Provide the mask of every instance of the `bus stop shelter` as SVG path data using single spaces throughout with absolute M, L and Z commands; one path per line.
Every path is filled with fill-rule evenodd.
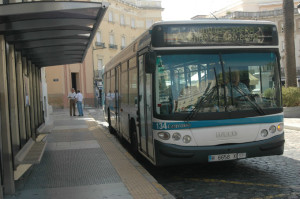
M 37 129 L 44 123 L 44 114 L 45 104 L 43 104 L 44 99 L 41 89 L 41 68 L 50 66 L 70 64 L 83 62 L 101 21 L 108 7 L 108 3 L 80 2 L 23 2 L 25 3 L 5 4 L 0 5 L 0 119 L 0 128 L 1 132 L 0 141 L 0 180 L 1 184 L 0 193 L 0 199 L 3 194 L 12 194 L 15 192 L 14 177 L 14 171 L 22 164 L 24 159 L 19 157 L 31 156 L 30 153 L 24 154 L 29 145 L 32 146 L 36 143 L 36 139 L 38 135 Z M 34 157 L 30 157 L 26 162 L 28 164 L 34 164 L 40 161 Z M 41 154 L 44 148 L 43 145 L 35 149 Z

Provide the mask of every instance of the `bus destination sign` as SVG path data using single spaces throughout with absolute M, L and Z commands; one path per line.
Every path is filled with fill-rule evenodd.
M 191 25 L 173 25 L 159 26 L 154 28 L 153 32 L 156 36 L 153 42 L 153 46 L 158 47 L 181 46 L 226 46 L 259 45 L 278 45 L 277 30 L 275 25 L 251 24 L 243 25 L 235 24 L 195 24 Z

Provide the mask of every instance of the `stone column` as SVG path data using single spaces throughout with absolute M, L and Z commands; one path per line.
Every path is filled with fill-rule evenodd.
M 32 82 L 33 90 L 33 94 L 34 104 L 33 102 L 34 107 L 34 111 L 35 125 L 36 130 L 39 126 L 38 117 L 38 105 L 39 101 L 37 95 L 38 86 L 37 83 L 37 72 L 36 68 L 34 64 L 32 64 L 32 76 L 33 74 Z
M 13 166 L 12 153 L 12 149 L 10 132 L 10 127 L 9 106 L 9 102 L 7 82 L 6 59 L 5 41 L 3 35 L 0 35 L 0 91 L 0 111 L 1 133 L 0 137 L 2 146 L 2 156 L 3 176 L 4 194 L 14 194 L 15 192 L 14 177 Z
M 26 120 L 25 107 L 24 86 L 23 73 L 22 59 L 21 54 L 20 52 L 16 52 L 16 64 L 17 82 L 17 90 L 18 96 L 19 114 L 19 125 L 21 146 L 25 145 L 26 141 L 27 141 L 26 136 L 26 123 L 25 118 Z
M 24 83 L 24 87 L 25 105 L 25 116 L 26 134 L 26 140 L 28 140 L 31 136 L 31 123 L 30 112 L 30 108 L 29 104 L 27 104 L 29 101 L 30 96 L 29 85 L 28 68 L 28 63 L 26 58 L 24 56 L 22 59 L 23 72 L 24 76 L 23 77 Z
M 41 91 L 40 93 L 41 88 L 40 79 L 40 68 L 36 67 L 36 76 L 37 92 L 37 110 L 38 120 L 38 124 L 40 125 L 42 124 L 41 111 L 41 93 L 40 95 Z
M 31 132 L 31 136 L 35 141 L 36 135 L 35 117 L 35 112 L 34 105 L 35 107 L 34 102 L 35 104 L 34 96 L 33 79 L 33 73 L 34 73 L 32 69 L 33 67 L 30 60 L 29 62 L 28 60 L 28 69 L 29 85 L 30 107 L 30 116 Z
M 52 121 L 53 122 L 50 118 L 50 113 L 52 113 L 52 105 L 51 107 L 48 103 L 48 98 L 47 85 L 45 71 L 45 67 L 41 68 L 41 76 L 43 97 L 43 107 L 45 123 L 47 125 L 52 125 Z
M 19 117 L 18 112 L 19 112 L 18 108 L 17 97 L 16 75 L 15 55 L 14 46 L 12 45 L 7 45 L 7 50 L 8 54 L 7 59 L 7 65 L 8 85 L 8 89 L 10 116 L 11 135 L 12 143 L 12 149 L 13 157 L 17 154 L 20 148 L 19 124 Z
M 41 86 L 39 95 L 40 97 L 40 113 L 41 123 L 44 123 L 45 121 L 43 110 L 43 88 L 42 81 L 41 72 L 42 74 L 41 70 L 43 69 L 39 68 L 39 78 L 40 88 Z

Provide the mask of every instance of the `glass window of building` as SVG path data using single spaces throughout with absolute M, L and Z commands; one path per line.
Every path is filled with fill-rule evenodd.
M 102 59 L 98 59 L 98 63 L 97 67 L 98 65 L 98 70 L 102 70 L 103 64 L 103 60 Z
M 133 17 L 131 20 L 131 28 L 135 28 L 135 19 Z
M 115 43 L 114 39 L 114 35 L 112 34 L 110 34 L 109 39 L 110 45 L 114 45 Z
M 122 36 L 121 41 L 121 47 L 124 48 L 125 48 L 126 44 L 126 40 L 125 36 Z
M 101 42 L 101 32 L 98 31 L 96 37 L 97 42 Z
M 109 13 L 109 20 L 108 18 L 109 22 L 113 22 L 113 14 L 110 10 Z
M 120 23 L 121 25 L 125 25 L 125 19 L 123 14 L 121 14 L 120 19 Z

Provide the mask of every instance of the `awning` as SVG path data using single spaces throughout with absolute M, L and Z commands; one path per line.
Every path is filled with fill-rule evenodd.
M 109 3 L 81 2 L 28 2 L 26 3 L 21 3 L 4 5 L 0 5 L 0 34 L 5 36 L 5 40 L 10 44 L 14 45 L 16 51 L 20 51 L 24 57 L 25 57 L 38 67 L 78 63 L 82 63 L 102 19 L 108 7 Z

